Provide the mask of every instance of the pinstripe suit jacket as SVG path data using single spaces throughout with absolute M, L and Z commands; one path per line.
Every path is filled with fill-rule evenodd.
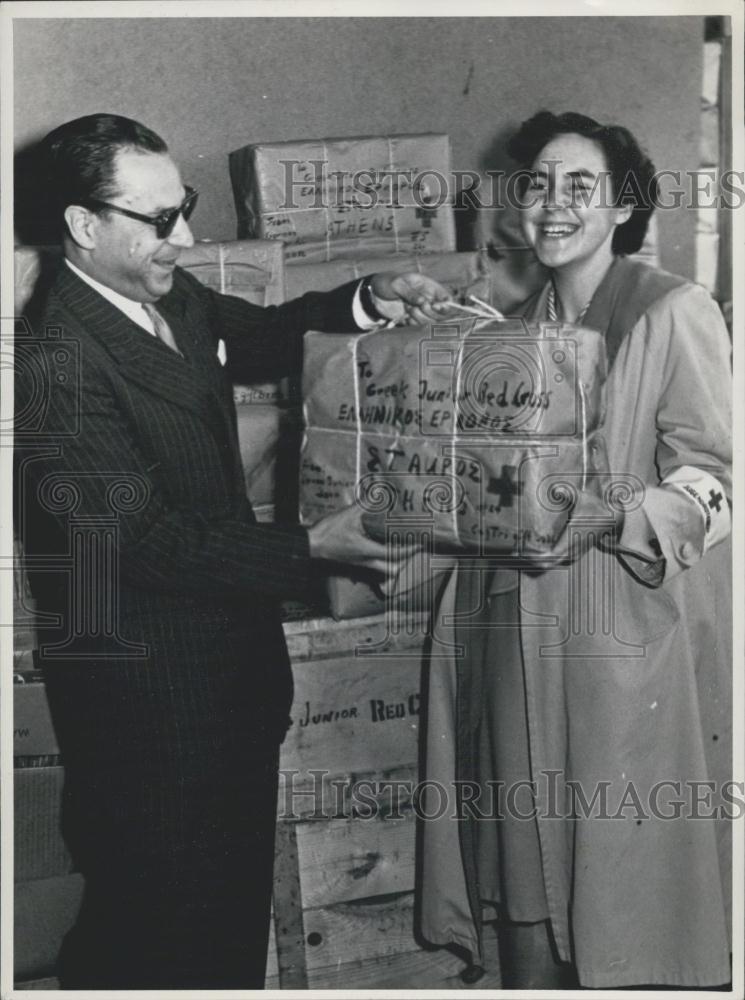
M 133 858 L 163 876 L 163 857 L 174 858 L 239 821 L 229 805 L 243 799 L 248 759 L 282 740 L 291 698 L 291 675 L 276 604 L 279 598 L 302 594 L 311 576 L 307 534 L 300 526 L 257 525 L 245 492 L 237 441 L 231 381 L 260 381 L 299 371 L 305 329 L 351 330 L 354 283 L 327 294 L 311 294 L 281 306 L 264 309 L 211 291 L 177 268 L 172 291 L 157 304 L 170 323 L 183 358 L 141 329 L 64 266 L 55 280 L 32 338 L 21 338 L 17 380 L 17 496 L 25 551 L 42 566 L 29 575 L 41 609 L 58 615 L 58 625 L 40 631 L 47 688 L 68 775 L 64 823 L 69 843 L 83 869 L 120 862 L 124 872 Z M 78 356 L 77 372 L 60 361 L 68 347 Z M 227 344 L 226 368 L 216 358 L 219 338 Z

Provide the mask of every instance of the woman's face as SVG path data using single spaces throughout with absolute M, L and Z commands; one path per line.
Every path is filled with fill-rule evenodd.
M 541 150 L 532 166 L 534 176 L 525 194 L 521 216 L 524 235 L 539 259 L 545 266 L 555 269 L 580 267 L 585 262 L 597 262 L 599 255 L 612 262 L 611 243 L 615 227 L 629 217 L 632 207 L 619 208 L 611 206 L 614 199 L 610 174 L 603 149 L 598 143 L 579 134 L 567 133 L 555 137 Z

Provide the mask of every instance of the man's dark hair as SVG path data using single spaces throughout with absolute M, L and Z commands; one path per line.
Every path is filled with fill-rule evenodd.
M 111 114 L 98 113 L 79 118 L 63 124 L 48 134 L 42 142 L 50 189 L 56 216 L 62 226 L 63 211 L 71 204 L 87 206 L 90 198 L 110 202 L 118 193 L 115 177 L 115 157 L 119 150 L 132 149 L 150 153 L 165 153 L 169 150 L 163 139 L 141 123 L 125 117 Z
M 571 133 L 580 135 L 596 142 L 604 151 L 610 174 L 613 193 L 617 205 L 632 205 L 633 209 L 630 219 L 617 227 L 613 235 L 612 252 L 617 255 L 634 253 L 641 248 L 652 214 L 658 202 L 658 184 L 654 164 L 641 148 L 630 131 L 618 125 L 603 125 L 591 118 L 574 112 L 567 112 L 557 115 L 544 110 L 525 121 L 507 145 L 507 152 L 524 168 L 530 168 L 541 151 L 557 135 Z

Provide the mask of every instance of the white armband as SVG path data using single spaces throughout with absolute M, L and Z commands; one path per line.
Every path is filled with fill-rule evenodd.
M 721 484 L 715 477 L 704 471 L 691 466 L 683 466 L 670 473 L 662 482 L 661 486 L 672 487 L 683 492 L 695 503 L 704 523 L 704 552 L 729 535 L 731 528 L 731 517 L 729 505 L 725 492 Z

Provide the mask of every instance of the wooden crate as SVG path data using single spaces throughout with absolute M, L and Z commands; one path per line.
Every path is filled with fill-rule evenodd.
M 286 631 L 295 677 L 294 719 L 281 753 L 274 911 L 266 988 L 394 988 L 417 987 L 464 988 L 459 976 L 465 963 L 448 952 L 424 950 L 414 931 L 415 821 L 411 798 L 417 779 L 420 668 L 423 637 L 421 622 L 394 636 L 383 618 L 336 622 L 325 619 L 287 623 Z M 59 794 L 63 772 L 61 767 L 38 767 L 16 770 L 16 838 L 18 890 L 25 913 L 35 899 L 43 909 L 45 887 L 57 887 L 56 879 L 69 877 L 70 861 L 59 833 Z M 29 747 L 48 753 L 56 746 L 51 728 L 44 727 L 43 685 L 16 685 L 16 729 L 29 732 L 16 735 L 16 752 L 27 762 Z M 20 965 L 33 975 L 31 956 L 19 954 Z M 49 954 L 44 962 L 33 959 L 40 975 L 49 967 Z M 26 938 L 21 936 L 16 948 L 24 950 Z
M 295 681 L 295 696 L 291 713 L 292 723 L 282 748 L 280 766 L 284 772 L 298 772 L 298 777 L 307 778 L 313 770 L 322 770 L 332 775 L 381 773 L 416 761 L 419 724 L 419 697 L 422 635 L 389 637 L 384 618 L 331 622 L 327 620 L 291 624 L 287 629 Z
M 282 750 L 275 878 L 273 941 L 266 988 L 311 988 L 420 987 L 462 988 L 464 961 L 448 952 L 425 950 L 415 934 L 414 910 L 416 825 L 412 799 L 417 780 L 420 679 L 424 624 L 414 621 L 396 635 L 383 617 L 339 622 L 300 622 L 287 629 L 295 676 L 293 722 Z

